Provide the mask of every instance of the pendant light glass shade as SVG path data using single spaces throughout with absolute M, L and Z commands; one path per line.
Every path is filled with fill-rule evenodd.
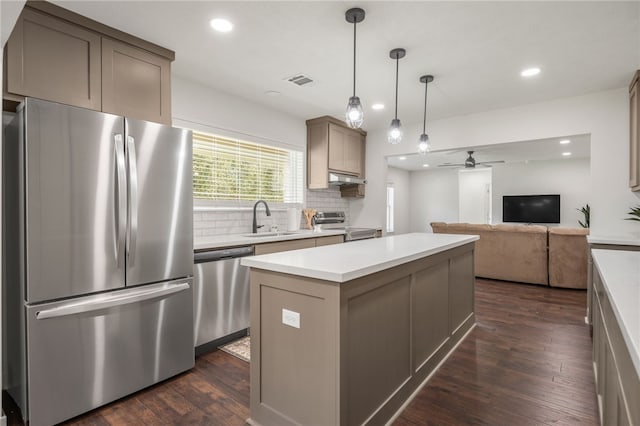
M 389 55 L 391 58 L 396 60 L 396 68 L 395 91 L 395 115 L 391 122 L 388 132 L 388 136 L 387 139 L 390 144 L 398 144 L 402 141 L 403 133 L 400 121 L 397 117 L 398 99 L 398 79 L 399 63 L 399 59 L 404 57 L 406 53 L 405 49 L 397 48 L 390 51 Z
M 425 154 L 428 152 L 430 152 L 431 148 L 428 135 L 424 132 L 420 137 L 418 146 L 418 150 L 420 154 Z
M 345 17 L 346 21 L 353 24 L 353 94 L 350 98 L 346 110 L 345 121 L 348 126 L 352 128 L 359 128 L 362 126 L 364 119 L 364 115 L 362 106 L 359 97 L 356 96 L 356 24 L 363 21 L 365 17 L 365 13 L 363 9 L 357 8 L 353 8 L 346 11 Z
M 426 119 L 427 97 L 427 91 L 428 83 L 433 81 L 434 77 L 431 75 L 425 75 L 420 77 L 420 82 L 425 83 L 424 113 L 423 127 L 423 131 L 419 138 L 418 149 L 419 154 L 425 154 L 431 150 L 431 148 L 428 134 L 426 132 Z
M 388 133 L 388 142 L 391 144 L 398 144 L 401 142 L 403 135 L 403 131 L 401 126 L 400 119 L 394 118 L 391 122 Z
M 349 97 L 349 102 L 347 107 L 345 120 L 348 126 L 352 128 L 360 128 L 363 122 L 364 118 L 363 110 L 360 101 L 359 97 L 355 96 Z

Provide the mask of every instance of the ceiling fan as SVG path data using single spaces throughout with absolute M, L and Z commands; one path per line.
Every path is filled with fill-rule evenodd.
M 438 167 L 455 167 L 474 168 L 479 165 L 487 167 L 491 167 L 491 164 L 504 163 L 506 162 L 503 160 L 490 161 L 476 162 L 472 155 L 475 151 L 466 151 L 469 155 L 467 159 L 466 159 L 464 163 L 459 163 L 455 164 L 451 163 L 447 163 L 439 164 Z

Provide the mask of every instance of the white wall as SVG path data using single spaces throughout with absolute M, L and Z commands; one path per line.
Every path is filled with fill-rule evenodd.
M 591 194 L 590 163 L 589 159 L 564 159 L 551 161 L 532 161 L 528 163 L 498 164 L 493 167 L 493 223 L 502 223 L 502 195 L 511 195 L 560 194 L 561 204 L 560 216 L 561 221 L 560 226 L 573 227 L 579 227 L 578 220 L 583 220 L 583 215 L 576 210 L 589 203 Z M 599 214 L 592 208 L 592 215 Z M 623 217 L 626 210 L 618 216 Z
M 263 106 L 251 101 L 226 94 L 179 77 L 174 75 L 172 79 L 172 113 L 174 125 L 188 127 L 202 131 L 241 139 L 254 142 L 306 149 L 306 125 L 304 120 L 286 114 Z
M 547 138 L 576 134 L 591 134 L 591 171 L 589 200 L 594 213 L 591 226 L 592 233 L 622 235 L 638 232 L 637 224 L 622 220 L 630 206 L 640 203 L 640 194 L 632 193 L 628 187 L 628 162 L 629 116 L 627 87 L 573 98 L 568 98 L 440 120 L 429 123 L 429 134 L 435 150 L 450 149 Z M 403 154 L 415 152 L 416 146 L 410 135 L 415 135 L 416 142 L 421 130 L 421 123 L 406 126 L 404 142 L 398 145 L 389 145 L 386 140 L 386 127 L 368 131 L 366 165 L 368 184 L 366 198 L 351 203 L 350 210 L 354 225 L 384 225 L 386 169 L 385 156 Z
M 478 168 L 472 169 L 462 169 L 458 170 L 459 222 L 464 223 L 472 223 L 485 224 L 490 223 L 492 203 L 491 197 L 492 187 L 492 168 Z
M 393 184 L 394 190 L 394 234 L 401 234 L 410 232 L 411 227 L 410 218 L 410 207 L 411 203 L 410 188 L 410 174 L 408 171 L 392 167 L 388 167 L 387 183 Z
M 459 206 L 458 191 L 458 174 L 456 169 L 438 169 L 429 171 L 410 172 L 410 196 L 411 200 L 410 211 L 411 232 L 431 232 L 430 222 L 457 222 Z

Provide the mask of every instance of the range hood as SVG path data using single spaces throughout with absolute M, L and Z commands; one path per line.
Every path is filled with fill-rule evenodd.
M 329 172 L 328 179 L 328 184 L 333 185 L 358 184 L 365 184 L 367 180 L 349 175 L 342 174 L 331 172 Z

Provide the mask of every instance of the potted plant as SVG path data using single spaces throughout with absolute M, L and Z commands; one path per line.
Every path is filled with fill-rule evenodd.
M 578 221 L 579 225 L 583 228 L 589 228 L 590 226 L 590 208 L 589 204 L 584 205 L 581 209 L 576 209 L 584 215 L 584 222 L 579 220 Z
M 635 207 L 631 207 L 630 211 L 626 214 L 632 216 L 625 219 L 626 220 L 640 221 L 640 205 L 639 205 Z

